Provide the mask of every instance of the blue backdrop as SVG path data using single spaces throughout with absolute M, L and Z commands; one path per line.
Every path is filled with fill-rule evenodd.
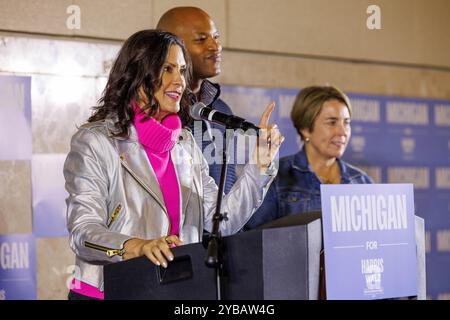
M 416 213 L 425 219 L 427 249 L 427 294 L 429 298 L 450 298 L 450 101 L 379 96 L 348 93 L 353 105 L 352 138 L 343 159 L 364 169 L 379 183 L 413 183 Z M 32 171 L 33 205 L 33 233 L 29 235 L 18 235 L 12 234 L 0 236 L 0 263 L 0 298 L 31 299 L 36 298 L 35 251 L 35 237 L 66 236 L 64 201 L 65 195 L 63 178 L 58 174 L 46 174 L 55 168 L 61 168 L 65 155 L 31 155 L 31 108 L 30 77 L 0 76 L 2 88 L 18 88 L 12 96 L 10 90 L 0 90 L 0 119 L 17 119 L 16 124 L 12 122 L 0 127 L 1 147 L 0 161 L 18 160 L 33 161 Z M 272 99 L 278 104 L 270 120 L 278 124 L 286 139 L 280 152 L 281 156 L 297 152 L 300 146 L 298 136 L 291 123 L 290 112 L 294 100 L 299 90 L 278 88 L 256 88 L 232 86 L 222 86 L 223 97 L 236 114 L 258 123 L 260 114 Z M 16 125 L 27 127 L 18 136 L 8 137 L 9 128 Z M 12 144 L 9 138 L 22 140 Z M 51 162 L 51 166 L 41 165 Z

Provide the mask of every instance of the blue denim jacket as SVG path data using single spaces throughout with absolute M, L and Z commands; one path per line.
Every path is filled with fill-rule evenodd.
M 280 159 L 278 174 L 268 191 L 263 203 L 260 207 L 254 214 L 244 227 L 244 230 L 252 229 L 260 225 L 287 215 L 321 210 L 320 180 L 314 172 L 310 169 L 304 147 L 300 152 Z M 362 184 L 373 183 L 373 180 L 363 171 L 355 167 L 350 165 L 342 160 L 338 159 L 338 163 L 341 174 L 341 184 Z

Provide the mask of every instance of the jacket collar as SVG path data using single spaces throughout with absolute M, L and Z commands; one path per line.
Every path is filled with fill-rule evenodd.
M 129 126 L 129 138 L 126 139 L 114 137 L 117 141 L 121 164 L 134 178 L 158 203 L 162 208 L 162 209 L 166 211 L 162 194 L 157 178 L 152 168 L 149 160 L 144 149 L 137 140 L 137 132 L 133 124 Z
M 221 91 L 220 89 L 220 85 L 209 81 L 209 80 L 204 79 L 206 80 L 203 80 L 200 89 L 200 101 L 204 103 L 206 106 L 210 106 L 217 100 L 220 95 Z M 196 95 L 192 93 L 190 93 L 190 100 L 192 104 L 196 103 L 197 101 Z
M 107 130 L 107 133 L 110 138 L 113 138 L 119 140 L 127 140 L 131 138 L 130 130 L 128 130 L 128 137 L 124 137 L 116 136 L 119 132 L 120 131 L 115 125 L 118 121 L 118 117 L 116 116 L 109 116 L 104 119 Z M 137 133 L 135 132 L 136 133 L 134 139 L 137 140 Z
M 114 137 L 117 141 L 121 164 L 133 177 L 155 200 L 167 214 L 167 210 L 165 206 L 161 189 L 159 183 L 144 149 L 138 140 L 137 131 L 133 124 L 129 126 L 129 135 L 128 139 Z M 180 157 L 185 157 L 183 148 L 180 142 L 186 138 L 186 132 L 183 130 L 171 151 L 171 155 L 179 182 L 180 188 L 180 201 L 183 207 L 181 211 L 180 222 L 184 221 L 184 215 L 191 192 L 190 181 L 181 178 L 186 176 L 186 172 L 191 172 L 192 168 L 189 162 L 181 161 Z
M 302 172 L 309 172 L 313 174 L 315 174 L 310 167 L 306 154 L 306 152 L 304 146 L 303 146 L 299 152 L 294 155 L 292 167 Z M 349 183 L 351 179 L 349 173 L 348 168 L 344 161 L 340 160 L 342 159 L 337 158 L 337 162 L 340 170 L 341 178 L 341 183 Z

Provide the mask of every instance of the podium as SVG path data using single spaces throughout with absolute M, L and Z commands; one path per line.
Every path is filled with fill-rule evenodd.
M 314 300 L 319 298 L 321 254 L 322 248 L 322 232 L 320 212 L 288 216 L 274 221 L 258 229 L 239 233 L 222 239 L 223 265 L 222 288 L 222 300 Z M 156 266 L 145 257 L 141 257 L 104 266 L 104 279 L 105 299 L 212 300 L 216 300 L 216 285 L 215 270 L 207 267 L 204 262 L 206 251 L 201 243 L 181 246 L 173 249 L 175 258 L 166 269 Z M 416 234 L 418 277 L 418 299 L 425 299 L 425 243 L 423 219 L 416 217 Z
M 279 228 L 268 228 L 239 233 L 222 239 L 223 265 L 222 288 L 222 298 L 226 300 L 311 299 L 317 299 L 319 284 L 319 256 L 322 245 L 320 218 L 306 224 Z M 216 299 L 216 286 L 215 270 L 207 267 L 204 262 L 206 251 L 201 243 L 181 246 L 173 249 L 175 258 L 166 269 L 156 266 L 145 257 L 141 257 L 104 266 L 104 279 L 105 299 L 149 299 L 212 300 Z

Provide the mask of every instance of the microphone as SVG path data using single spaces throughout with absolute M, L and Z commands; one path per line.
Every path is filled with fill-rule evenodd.
M 203 102 L 197 102 L 190 108 L 189 113 L 192 118 L 196 120 L 205 120 L 219 124 L 225 126 L 230 129 L 241 129 L 245 131 L 249 129 L 257 130 L 256 131 L 257 134 L 259 132 L 260 128 L 242 118 L 236 116 L 223 113 L 206 106 Z

